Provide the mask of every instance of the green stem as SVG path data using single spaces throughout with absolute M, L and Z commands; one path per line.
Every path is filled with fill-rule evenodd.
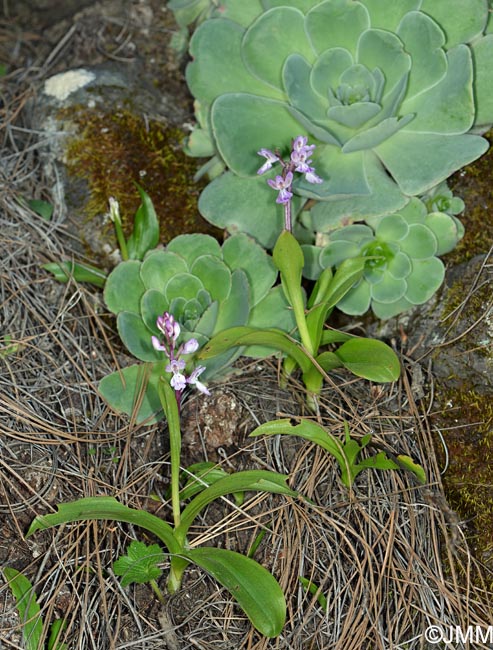
M 169 594 L 174 594 L 180 589 L 184 571 L 188 565 L 189 561 L 181 557 L 177 556 L 172 556 L 170 562 L 170 569 L 167 581 L 167 590 Z
M 159 587 L 155 579 L 150 579 L 149 583 L 161 604 L 163 605 L 165 604 L 165 600 L 164 595 L 160 588 Z
M 181 433 L 178 404 L 174 389 L 170 385 L 166 379 L 162 379 L 159 383 L 158 389 L 160 400 L 167 418 L 170 441 L 171 473 L 171 495 L 173 519 L 175 530 L 179 526 L 181 521 L 180 498 L 180 487 L 179 483 L 180 471 L 181 441 Z

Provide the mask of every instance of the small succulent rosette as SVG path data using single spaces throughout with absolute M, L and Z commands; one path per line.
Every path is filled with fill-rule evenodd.
M 205 345 L 211 337 L 228 328 L 246 325 L 257 327 L 277 327 L 288 332 L 294 328 L 295 322 L 280 286 L 274 286 L 278 274 L 272 259 L 259 244 L 245 234 L 239 234 L 229 237 L 222 246 L 212 237 L 202 234 L 176 236 L 165 248 L 150 251 L 142 261 L 131 260 L 120 263 L 109 276 L 105 286 L 104 297 L 108 309 L 117 316 L 117 326 L 120 337 L 129 353 L 144 363 L 129 366 L 106 377 L 100 383 L 99 390 L 104 399 L 117 411 L 131 414 L 137 412 L 137 421 L 155 421 L 161 417 L 161 408 L 156 385 L 170 362 L 159 342 L 163 335 L 162 315 L 171 316 L 179 329 L 179 335 L 172 343 L 183 351 L 194 353 Z M 267 356 L 272 350 L 257 347 L 230 350 L 204 362 L 200 380 L 223 374 L 240 354 L 252 356 Z M 172 373 L 197 378 L 193 373 L 193 353 L 180 357 L 180 367 L 172 368 Z M 197 346 L 186 346 L 191 339 L 197 341 Z
M 361 315 L 371 309 L 378 318 L 387 319 L 429 300 L 442 284 L 445 270 L 444 264 L 437 256 L 450 252 L 465 233 L 461 222 L 452 214 L 432 209 L 438 204 L 450 210 L 457 210 L 464 206 L 460 200 L 438 193 L 426 198 L 432 207 L 430 212 L 424 201 L 414 198 L 397 213 L 381 217 L 368 219 L 366 224 L 350 224 L 318 237 L 321 246 L 303 245 L 305 260 L 305 276 L 315 279 L 325 267 L 338 267 L 345 259 L 361 255 L 368 258 L 363 277 L 337 305 L 340 310 L 350 315 Z

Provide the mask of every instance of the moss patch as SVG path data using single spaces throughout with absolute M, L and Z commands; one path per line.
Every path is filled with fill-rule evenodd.
M 123 222 L 127 233 L 131 232 L 133 216 L 139 205 L 140 199 L 134 183 L 139 183 L 152 199 L 161 224 L 161 236 L 164 243 L 181 233 L 204 232 L 215 234 L 219 233 L 199 215 L 197 208 L 198 195 L 204 184 L 197 184 L 193 179 L 197 166 L 196 161 L 186 156 L 181 147 L 184 135 L 178 128 L 170 128 L 156 121 L 145 121 L 128 110 L 120 110 L 104 112 L 98 109 L 75 109 L 64 111 L 63 118 L 72 120 L 77 125 L 79 135 L 69 143 L 66 154 L 66 164 L 70 175 L 87 181 L 89 196 L 84 206 L 84 212 L 88 219 L 107 212 L 109 196 L 113 196 L 119 201 Z
M 493 166 L 493 146 L 488 152 L 472 164 L 462 169 L 453 176 L 449 183 L 453 193 L 464 200 L 466 207 L 463 215 L 458 215 L 465 227 L 465 236 L 455 249 L 443 259 L 450 264 L 455 264 L 466 261 L 479 254 L 489 252 L 493 238 L 493 184 L 491 178 L 491 170 Z M 484 135 L 491 143 L 493 139 L 493 130 Z
M 447 392 L 445 405 L 435 420 L 442 430 L 450 456 L 450 465 L 444 477 L 444 484 L 451 507 L 456 510 L 461 520 L 466 521 L 466 534 L 471 547 L 477 557 L 493 570 L 493 403 L 490 396 L 482 395 L 475 391 L 464 389 L 452 389 Z

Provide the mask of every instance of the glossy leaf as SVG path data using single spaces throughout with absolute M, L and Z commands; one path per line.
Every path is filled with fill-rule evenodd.
M 137 211 L 134 217 L 133 230 L 127 241 L 127 247 L 129 258 L 141 260 L 148 251 L 156 247 L 159 242 L 159 223 L 152 201 L 146 192 L 138 185 L 137 186 L 142 202 Z
M 389 346 L 382 342 L 374 339 L 358 338 L 354 338 L 342 344 L 335 352 L 337 356 L 341 361 L 343 366 L 357 376 L 376 382 L 387 382 L 396 381 L 400 375 L 400 365 L 398 357 Z
M 229 475 L 215 482 L 200 493 L 185 507 L 181 515 L 181 523 L 177 528 L 175 532 L 177 539 L 184 542 L 188 529 L 200 512 L 210 503 L 216 499 L 229 494 L 246 491 L 262 491 L 291 496 L 297 496 L 296 492 L 290 489 L 286 484 L 288 476 L 264 470 L 246 470 Z
M 145 511 L 130 508 L 118 502 L 115 498 L 107 496 L 86 497 L 72 502 L 59 504 L 56 514 L 38 515 L 31 524 L 27 533 L 27 538 L 39 530 L 45 530 L 56 525 L 92 520 L 117 521 L 129 523 L 142 528 L 154 534 L 163 542 L 170 552 L 179 555 L 182 549 L 176 540 L 172 528 L 160 518 Z
M 16 605 L 22 625 L 22 632 L 26 650 L 39 650 L 41 640 L 43 633 L 43 622 L 41 616 L 41 610 L 32 584 L 25 576 L 14 568 L 4 567 L 3 572 L 16 601 Z
M 98 268 L 81 262 L 64 261 L 62 262 L 49 263 L 42 265 L 42 268 L 48 271 L 54 275 L 56 280 L 63 283 L 67 283 L 71 278 L 77 282 L 86 282 L 94 285 L 100 288 L 104 287 L 107 277 L 106 273 Z
M 274 637 L 280 634 L 284 626 L 286 614 L 286 605 L 283 593 L 275 578 L 264 568 L 252 559 L 225 549 L 209 547 L 204 547 L 187 550 L 183 553 L 185 557 L 202 568 L 210 574 L 223 586 L 229 591 L 249 618 L 253 626 L 262 634 L 267 637 Z

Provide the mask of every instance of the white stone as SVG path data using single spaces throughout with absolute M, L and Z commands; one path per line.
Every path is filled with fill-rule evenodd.
M 72 70 L 55 75 L 46 81 L 44 87 L 45 94 L 54 97 L 60 101 L 67 99 L 69 95 L 83 87 L 95 79 L 96 75 L 88 70 L 82 69 L 77 70 Z

